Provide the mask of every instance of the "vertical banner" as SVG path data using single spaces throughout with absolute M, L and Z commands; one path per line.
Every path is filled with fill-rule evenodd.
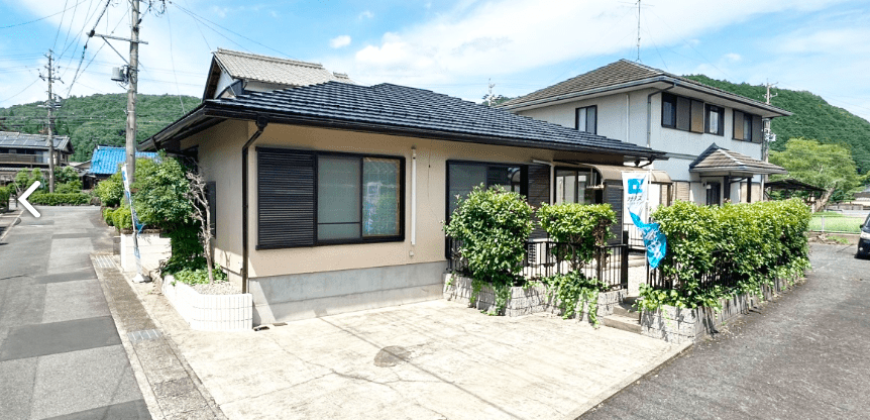
M 139 223 L 138 217 L 134 207 L 130 189 L 129 181 L 127 176 L 126 167 L 122 165 L 121 170 L 125 193 L 131 212 L 131 216 L 133 228 L 134 231 L 132 237 L 134 248 L 134 256 L 136 261 L 137 271 L 137 275 L 135 281 L 140 282 L 145 281 L 142 271 L 140 251 L 138 245 L 138 237 L 141 231 L 144 226 Z
M 643 223 L 641 216 L 648 202 L 649 184 L 650 174 L 641 172 L 623 172 L 623 183 L 625 198 L 625 202 L 632 221 L 642 234 L 644 245 L 647 251 L 647 257 L 651 268 L 657 268 L 659 264 L 664 257 L 666 252 L 666 237 L 659 229 L 659 223 Z

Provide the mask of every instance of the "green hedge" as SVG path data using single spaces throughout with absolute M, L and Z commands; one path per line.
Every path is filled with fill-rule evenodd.
M 112 221 L 112 225 L 119 229 L 132 229 L 132 215 L 129 207 L 125 206 L 126 207 L 120 207 L 111 212 Z
M 0 187 L 0 208 L 4 209 L 8 208 L 9 198 L 10 200 L 10 194 L 9 190 L 5 187 Z
M 89 204 L 91 199 L 89 195 L 81 193 L 35 193 L 26 199 L 32 204 L 37 205 L 55 206 L 66 205 L 80 205 Z
M 652 214 L 668 241 L 667 253 L 660 266 L 662 275 L 675 285 L 673 290 L 655 290 L 643 284 L 641 292 L 642 306 L 650 310 L 665 305 L 693 308 L 701 306 L 719 308 L 719 299 L 736 294 L 752 293 L 760 295 L 763 285 L 772 285 L 775 278 L 792 278 L 801 274 L 809 266 L 806 234 L 811 216 L 810 208 L 798 199 L 790 200 L 716 206 L 702 206 L 680 201 L 669 207 L 661 207 Z M 719 281 L 708 279 L 724 279 Z

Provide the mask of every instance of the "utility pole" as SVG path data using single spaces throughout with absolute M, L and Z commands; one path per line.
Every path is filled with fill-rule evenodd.
M 59 78 L 54 76 L 54 70 L 52 50 L 47 53 L 48 63 L 46 67 L 47 71 L 47 75 L 40 74 L 40 78 L 48 82 L 48 100 L 46 104 L 48 116 L 48 138 L 49 154 L 48 158 L 49 162 L 49 192 L 53 193 L 55 188 L 55 173 L 54 169 L 55 163 L 55 151 L 53 139 L 53 124 L 52 111 L 55 106 L 55 102 L 52 88 L 54 80 L 62 82 Z
M 762 159 L 765 163 L 769 161 L 769 152 L 770 144 L 773 140 L 773 136 L 771 132 L 771 119 L 766 117 L 763 121 L 762 155 Z M 769 105 L 771 104 L 771 99 L 777 96 L 777 94 L 771 94 L 771 88 L 775 86 L 779 82 L 771 84 L 767 80 L 765 84 L 766 90 L 765 99 L 765 103 Z M 765 174 L 762 175 L 761 192 L 761 198 L 764 199 L 764 188 L 769 179 L 769 175 Z M 751 190 L 751 181 L 749 187 Z
M 126 166 L 130 184 L 133 184 L 135 177 L 135 160 L 137 127 L 136 110 L 138 71 L 139 26 L 140 22 L 139 13 L 139 0 L 131 0 L 131 14 L 132 26 L 130 44 L 130 60 L 128 70 L 128 76 L 129 80 L 126 131 Z

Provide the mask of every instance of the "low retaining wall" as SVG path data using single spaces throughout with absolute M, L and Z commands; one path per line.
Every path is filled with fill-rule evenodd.
M 202 295 L 186 284 L 175 281 L 171 275 L 163 279 L 161 288 L 162 292 L 179 313 L 190 325 L 193 330 L 217 331 L 247 330 L 253 328 L 252 321 L 253 302 L 251 294 L 222 295 Z
M 551 297 L 544 286 L 539 285 L 526 288 L 520 287 L 512 287 L 505 308 L 505 315 L 511 317 L 527 315 L 544 312 L 562 315 L 563 311 L 559 307 L 560 303 L 556 297 Z M 472 279 L 448 273 L 445 276 L 443 295 L 444 300 L 454 301 L 465 304 L 483 311 L 491 312 L 496 310 L 495 299 L 495 292 L 491 286 L 487 284 L 482 287 L 475 303 L 471 304 L 470 299 L 473 291 Z M 621 303 L 625 295 L 624 289 L 615 291 L 599 293 L 597 313 L 598 318 L 613 314 L 613 308 Z M 588 321 L 588 309 L 584 305 L 583 309 L 577 311 L 576 318 L 581 321 Z
M 681 343 L 687 341 L 699 341 L 706 336 L 733 319 L 748 312 L 750 308 L 758 307 L 762 301 L 757 295 L 738 295 L 728 299 L 721 299 L 722 309 L 717 315 L 713 309 L 700 307 L 693 309 L 678 308 L 671 306 L 665 306 L 655 311 L 642 311 L 640 321 L 642 335 L 660 339 L 673 343 Z M 773 287 L 765 286 L 762 290 L 765 301 L 771 299 L 792 287 L 786 279 L 777 279 Z
M 157 266 L 161 260 L 168 259 L 171 255 L 171 249 L 170 238 L 161 237 L 159 233 L 143 233 L 139 235 L 138 244 L 143 266 Z M 122 233 L 120 236 L 120 253 L 121 267 L 123 271 L 128 272 L 136 271 L 136 263 L 133 248 L 132 234 Z

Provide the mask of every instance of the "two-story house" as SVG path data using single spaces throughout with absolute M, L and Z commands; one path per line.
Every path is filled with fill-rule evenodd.
M 0 131 L 0 186 L 14 181 L 15 176 L 20 170 L 38 168 L 42 171 L 47 178 L 49 165 L 49 151 L 48 136 L 41 134 L 27 134 L 18 132 Z M 68 166 L 69 157 L 74 151 L 68 136 L 54 136 L 53 140 L 55 152 L 55 167 Z
M 668 160 L 651 163 L 655 169 L 666 172 L 670 179 L 660 176 L 650 194 L 652 207 L 676 200 L 694 201 L 699 204 L 720 204 L 727 200 L 734 202 L 750 202 L 761 200 L 761 181 L 764 174 L 785 173 L 783 168 L 762 161 L 762 141 L 764 124 L 771 118 L 791 115 L 789 111 L 634 62 L 622 60 L 504 103 L 499 106 L 514 113 L 666 152 Z M 574 172 L 556 167 L 556 185 L 573 185 L 582 182 Z M 625 162 L 631 166 L 643 166 L 651 162 Z

